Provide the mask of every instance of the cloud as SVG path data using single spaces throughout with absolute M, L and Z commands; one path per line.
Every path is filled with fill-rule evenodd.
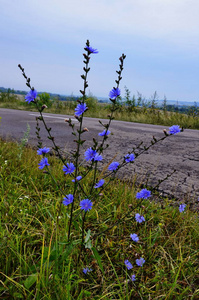
M 63 93 L 73 91 L 75 95 L 81 87 L 80 75 L 82 71 L 82 53 L 85 40 L 89 38 L 93 47 L 99 49 L 99 54 L 91 62 L 91 74 L 89 74 L 89 87 L 95 95 L 106 96 L 113 85 L 115 77 L 115 71 L 118 67 L 118 58 L 123 51 L 127 56 L 122 84 L 133 87 L 148 96 L 159 88 L 162 96 L 166 93 L 170 98 L 175 97 L 180 93 L 184 98 L 186 82 L 193 87 L 192 95 L 196 96 L 199 92 L 195 83 L 198 76 L 198 71 L 199 24 L 198 12 L 199 8 L 199 0 L 193 0 L 79 0 L 1 0 L 0 36 L 1 40 L 0 56 L 2 69 L 2 84 L 8 86 L 13 82 L 13 87 L 20 88 L 18 81 L 11 80 L 10 74 L 15 74 L 15 79 L 18 73 L 13 72 L 13 64 L 21 63 L 29 73 L 39 90 L 59 91 Z
M 12 9 L 10 9 L 10 1 L 4 1 L 2 12 L 4 14 L 17 25 L 21 24 L 21 29 L 23 28 L 25 33 L 28 33 L 56 40 L 63 39 L 77 41 L 84 31 L 103 32 L 110 34 L 127 35 L 132 38 L 137 36 L 141 36 L 156 39 L 160 39 L 171 42 L 175 44 L 179 43 L 185 45 L 191 41 L 194 47 L 199 34 L 199 17 L 198 19 L 199 3 L 197 0 L 166 0 L 162 1 L 158 0 L 111 0 L 107 1 L 103 0 L 75 0 L 71 1 L 61 0 L 53 1 L 55 0 L 24 0 L 12 1 Z

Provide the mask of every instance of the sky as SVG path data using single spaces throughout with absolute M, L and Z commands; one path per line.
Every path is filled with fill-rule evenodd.
M 83 81 L 80 76 L 83 72 L 83 53 L 87 38 L 93 48 L 98 49 L 99 53 L 91 55 L 90 66 L 91 70 L 88 75 L 88 88 L 87 93 L 97 97 L 108 97 L 109 92 L 115 84 L 119 62 L 119 58 L 123 52 L 126 56 L 120 89 L 121 89 L 121 96 L 125 97 L 125 85 L 131 92 L 131 96 L 141 93 L 148 100 L 156 91 L 159 99 L 167 98 L 168 100 L 189 101 L 199 101 L 199 20 L 198 16 L 199 6 L 199 0 L 78 0 L 0 0 L 0 86 L 29 91 L 18 67 L 19 62 L 24 68 L 27 76 L 31 78 L 31 83 L 37 91 L 49 92 L 67 95 L 80 95 L 79 90 L 83 88 Z

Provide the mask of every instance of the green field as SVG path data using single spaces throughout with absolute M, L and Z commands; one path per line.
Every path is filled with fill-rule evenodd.
M 124 105 L 118 102 L 118 109 L 114 113 L 114 119 L 119 120 L 133 122 L 170 126 L 177 123 L 180 127 L 194 129 L 199 129 L 199 109 L 197 106 L 179 110 L 173 106 L 164 104 L 161 109 L 157 107 L 157 102 L 154 100 L 148 102 L 138 96 L 137 100 L 134 95 L 132 99 L 126 93 Z M 52 100 L 48 93 L 43 93 L 40 101 L 40 105 L 45 104 L 49 107 L 45 109 L 45 112 L 69 115 L 74 115 L 74 109 L 78 103 L 71 97 L 67 98 L 68 101 L 60 101 L 55 96 Z M 0 108 L 7 108 L 37 111 L 33 103 L 29 104 L 24 101 L 24 96 L 20 95 L 16 96 L 15 94 L 5 92 L 0 94 Z M 105 103 L 98 103 L 96 97 L 87 97 L 86 103 L 89 108 L 86 114 L 87 117 L 106 119 L 110 112 L 111 104 Z
M 188 205 L 184 212 L 180 213 L 174 199 L 160 199 L 159 194 L 153 194 L 150 200 L 145 200 L 140 204 L 134 195 L 141 189 L 132 184 L 114 180 L 97 200 L 87 215 L 85 226 L 85 247 L 79 256 L 81 244 L 81 229 L 82 215 L 76 207 L 77 214 L 73 224 L 71 242 L 67 238 L 69 216 L 69 208 L 62 204 L 63 197 L 52 177 L 38 169 L 39 158 L 35 150 L 5 141 L 0 140 L 0 191 L 1 195 L 0 214 L 0 299 L 113 299 L 199 299 L 199 227 L 197 211 L 190 211 Z M 64 176 L 62 169 L 63 164 L 56 157 L 52 156 L 48 158 L 51 166 L 52 174 L 67 193 L 72 191 L 71 180 L 70 176 Z M 140 224 L 135 221 L 135 213 L 139 213 L 145 217 L 145 222 Z M 142 267 L 136 265 L 135 260 L 143 256 L 146 261 Z M 129 235 L 133 233 L 137 233 L 139 237 L 139 242 L 133 242 Z M 124 262 L 127 258 L 133 265 L 133 269 L 127 270 Z M 91 268 L 92 272 L 82 273 L 85 267 Z M 89 178 L 82 183 L 87 190 Z M 130 280 L 133 273 L 136 277 L 136 281 Z

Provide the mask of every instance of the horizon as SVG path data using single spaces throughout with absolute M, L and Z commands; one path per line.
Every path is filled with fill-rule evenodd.
M 57 96 L 66 97 L 72 97 L 79 98 L 81 97 L 80 93 L 79 95 L 69 94 L 63 94 L 51 92 L 45 91 L 37 91 L 38 94 L 45 93 L 46 93 Z M 192 101 L 180 100 L 170 99 L 166 99 L 167 102 L 176 102 L 173 104 L 169 104 L 172 105 L 179 105 L 178 103 L 189 103 L 191 107 L 191 104 L 194 104 L 199 105 L 199 101 Z M 110 101 L 110 99 L 109 97 L 105 97 L 97 96 L 90 95 L 90 97 L 94 97 L 95 98 L 99 101 L 106 101 L 106 102 Z M 24 90 L 23 90 L 11 88 L 0 87 L 0 88 L 13 90 L 16 92 L 18 91 L 20 92 L 24 92 L 28 93 L 30 91 Z M 163 102 L 165 100 L 163 99 L 155 99 L 155 101 L 159 102 Z M 143 98 L 143 100 L 148 101 L 148 102 L 152 100 L 152 99 Z M 131 100 L 133 96 L 135 96 L 136 95 L 132 95 L 130 98 Z M 124 99 L 124 97 L 122 97 L 122 102 Z M 89 95 L 86 96 L 89 98 Z M 64 100 L 59 100 L 62 101 L 66 101 Z
M 151 0 L 149 4 L 148 0 L 126 0 L 122 1 L 116 0 L 105 1 L 89 0 L 82 1 L 78 0 L 71 1 L 57 0 L 55 4 L 54 0 L 24 0 L 12 1 L 12 10 L 8 0 L 1 0 L 1 9 L 0 34 L 1 38 L 0 59 L 1 66 L 0 85 L 22 90 L 26 88 L 25 82 L 17 66 L 21 64 L 35 89 L 63 95 L 78 95 L 83 86 L 81 77 L 83 65 L 83 55 L 86 40 L 90 39 L 90 45 L 100 52 L 96 54 L 91 54 L 90 66 L 91 70 L 88 75 L 88 91 L 94 96 L 107 97 L 114 85 L 119 64 L 119 58 L 123 52 L 126 56 L 120 89 L 123 96 L 125 92 L 125 85 L 130 90 L 132 95 L 136 95 L 138 90 L 146 98 L 150 98 L 156 90 L 160 99 L 167 98 L 177 101 L 198 102 L 199 96 L 199 87 L 198 83 L 199 73 L 199 21 L 197 12 L 199 8 L 199 2 L 195 0 L 188 2 L 184 0 L 166 0 L 162 3 L 158 0 Z

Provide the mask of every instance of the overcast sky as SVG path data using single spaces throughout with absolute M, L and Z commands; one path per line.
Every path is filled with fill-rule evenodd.
M 132 95 L 139 91 L 144 97 L 149 98 L 156 90 L 160 100 L 166 96 L 169 100 L 199 101 L 199 0 L 193 0 L 70 0 L 0 0 L 0 86 L 18 89 L 27 90 L 24 79 L 17 66 L 20 63 L 31 80 L 32 85 L 39 91 L 79 95 L 79 89 L 83 89 L 83 83 L 81 78 L 83 63 L 83 49 L 88 38 L 92 47 L 99 50 L 98 54 L 92 55 L 90 63 L 91 70 L 88 77 L 89 85 L 88 90 L 95 96 L 107 97 L 114 84 L 119 63 L 118 59 L 122 53 L 126 54 L 121 86 L 122 96 L 124 96 L 124 86 L 128 87 Z

